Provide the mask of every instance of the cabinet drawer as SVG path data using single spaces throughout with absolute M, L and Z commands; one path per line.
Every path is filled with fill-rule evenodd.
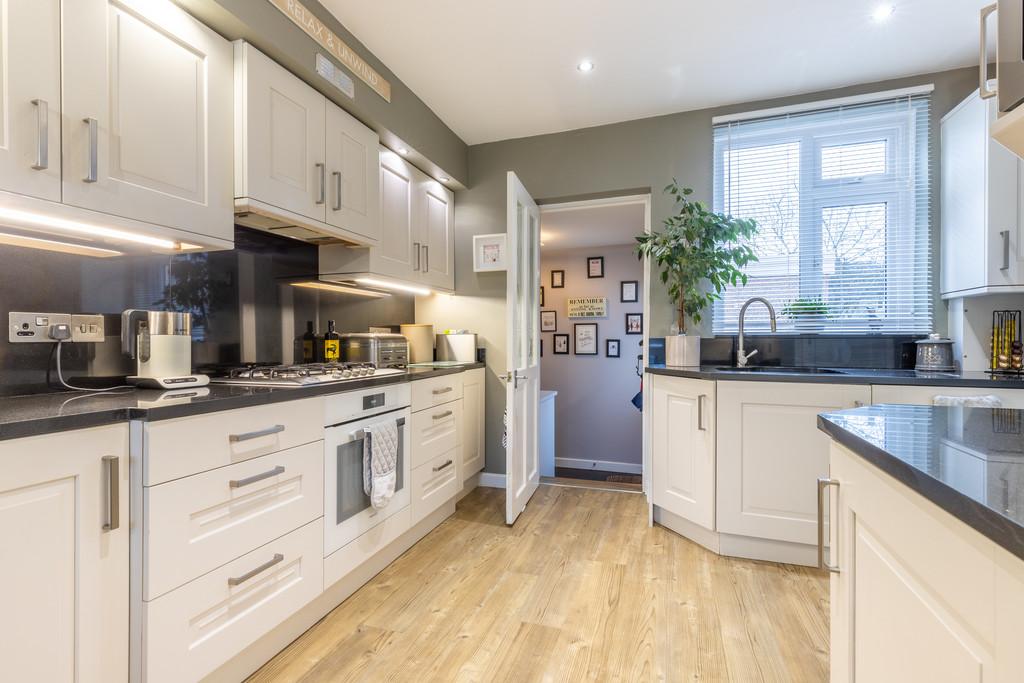
M 411 383 L 412 401 L 412 408 L 414 412 L 456 400 L 462 397 L 462 377 L 460 373 L 433 378 L 416 380 Z
M 462 400 L 458 400 L 412 414 L 411 448 L 412 454 L 412 467 L 417 467 L 438 456 L 447 453 L 461 444 L 463 412 Z
M 315 398 L 214 413 L 206 415 L 148 423 L 146 427 L 146 454 L 143 477 L 144 485 L 150 486 L 323 439 L 323 399 Z
M 187 582 L 307 523 L 323 514 L 323 442 L 316 442 L 145 489 L 146 541 L 144 599 L 153 599 Z
M 227 564 L 156 600 L 143 603 L 144 632 L 143 637 L 145 677 L 148 683 L 198 681 L 283 621 L 322 592 L 323 567 L 322 520 L 318 519 Z
M 328 556 L 324 560 L 324 588 L 328 588 L 392 543 L 411 527 L 411 506 L 405 507 Z
M 459 449 L 456 448 L 425 463 L 412 471 L 412 525 L 417 523 L 457 494 L 460 488 L 457 470 L 460 456 Z

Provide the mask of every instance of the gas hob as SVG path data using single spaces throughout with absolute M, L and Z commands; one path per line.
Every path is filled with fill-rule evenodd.
M 406 371 L 396 368 L 377 368 L 371 363 L 313 363 L 292 365 L 249 365 L 228 369 L 222 376 L 212 377 L 210 381 L 216 383 L 255 386 L 307 386 L 338 383 L 374 376 L 383 376 L 399 374 Z

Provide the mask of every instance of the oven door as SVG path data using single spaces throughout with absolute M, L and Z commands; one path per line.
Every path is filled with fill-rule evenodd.
M 1000 112 L 1008 112 L 1018 107 L 1024 100 L 1024 0 L 998 0 L 998 10 L 996 14 L 998 25 L 997 58 L 997 85 Z
M 325 430 L 325 478 L 324 517 L 325 557 L 347 544 L 386 519 L 409 505 L 411 499 L 409 490 L 410 474 L 410 410 L 406 408 L 330 427 Z M 399 424 L 399 442 L 395 493 L 389 504 L 383 509 L 373 509 L 363 487 L 363 456 L 365 441 L 364 429 L 380 422 L 394 420 Z

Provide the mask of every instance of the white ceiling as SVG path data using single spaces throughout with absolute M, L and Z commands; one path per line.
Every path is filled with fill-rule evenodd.
M 883 0 L 635 0 L 524 0 L 498 2 L 491 0 L 321 0 L 323 4 L 469 144 L 568 130 L 662 114 L 820 90 L 970 65 L 976 58 L 979 8 L 991 0 L 884 0 L 897 8 L 885 23 L 876 23 L 870 16 Z M 576 65 L 587 58 L 597 66 L 588 75 L 577 72 Z
M 541 240 L 544 250 L 556 250 L 634 244 L 636 236 L 644 232 L 645 209 L 643 204 L 634 203 L 550 211 L 541 209 Z

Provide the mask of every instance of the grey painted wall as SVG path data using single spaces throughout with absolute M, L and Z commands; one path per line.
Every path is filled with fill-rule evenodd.
M 570 334 L 570 355 L 553 355 L 553 333 L 541 332 L 544 350 L 541 366 L 541 388 L 558 392 L 556 399 L 556 458 L 605 461 L 637 465 L 642 462 L 642 414 L 629 402 L 640 389 L 640 380 L 635 371 L 642 335 L 625 335 L 625 313 L 643 313 L 643 266 L 630 245 L 591 248 L 541 251 L 541 281 L 545 288 L 545 304 L 541 310 L 555 310 L 557 319 L 557 333 Z M 608 317 L 591 321 L 576 320 L 567 318 L 566 301 L 572 297 L 603 297 L 608 299 Z M 599 354 L 595 356 L 579 356 L 572 353 L 575 322 L 597 322 Z M 638 281 L 638 302 L 620 303 L 620 283 L 623 279 Z M 605 260 L 605 278 L 587 278 L 586 258 L 590 256 L 603 256 Z M 554 269 L 565 270 L 565 288 L 551 289 L 550 271 Z M 621 356 L 612 359 L 605 356 L 606 339 L 619 339 Z
M 938 126 L 940 117 L 977 87 L 977 71 L 967 68 L 796 96 L 662 116 L 561 133 L 477 145 L 469 148 L 470 189 L 456 194 L 457 259 L 457 291 L 463 296 L 484 300 L 504 298 L 504 277 L 491 275 L 483 282 L 471 272 L 472 235 L 505 231 L 505 172 L 515 170 L 528 190 L 538 199 L 576 197 L 598 193 L 630 194 L 626 188 L 652 188 L 652 225 L 656 230 L 671 209 L 671 203 L 660 190 L 674 177 L 695 190 L 697 198 L 710 202 L 712 194 L 712 118 L 718 115 L 931 83 L 936 86 L 932 101 L 934 140 L 932 152 L 933 230 L 939 225 L 938 204 L 939 171 Z M 665 334 L 672 321 L 672 307 L 662 288 L 652 287 L 651 335 Z M 505 456 L 498 431 L 488 431 L 487 472 L 505 472 Z M 504 314 L 481 317 L 474 328 L 486 338 L 497 339 L 504 337 Z M 499 424 L 504 407 L 503 393 L 488 392 L 488 426 Z M 939 331 L 945 331 L 947 315 L 936 294 L 935 323 Z M 504 348 L 500 360 L 488 359 L 493 372 L 503 372 Z M 938 248 L 933 252 L 937 269 Z M 711 330 L 707 320 L 702 330 Z

